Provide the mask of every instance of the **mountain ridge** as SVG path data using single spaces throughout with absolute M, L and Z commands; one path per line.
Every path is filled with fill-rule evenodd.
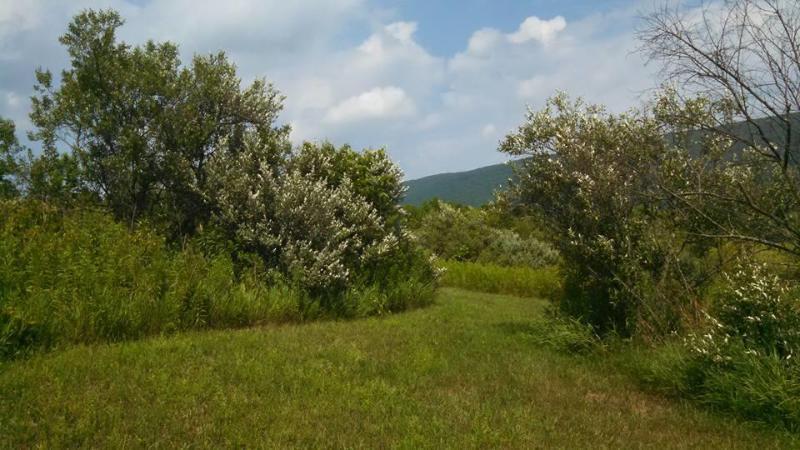
M 441 173 L 406 181 L 407 192 L 403 203 L 417 206 L 429 200 L 436 198 L 449 202 L 472 206 L 480 206 L 489 202 L 493 199 L 495 191 L 502 188 L 513 175 L 512 163 L 507 162 L 477 168 L 465 171 Z

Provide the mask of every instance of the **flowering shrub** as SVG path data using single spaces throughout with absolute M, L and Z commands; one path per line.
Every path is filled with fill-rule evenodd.
M 701 334 L 692 334 L 687 340 L 687 344 L 694 353 L 717 363 L 730 361 L 740 352 L 759 357 L 773 356 L 788 362 L 797 357 L 800 350 L 800 304 L 796 290 L 776 275 L 769 272 L 766 266 L 758 264 L 740 264 L 733 273 L 725 274 L 726 286 L 716 299 L 712 313 L 707 316 L 709 324 L 707 331 Z
M 257 145 L 249 145 L 244 152 L 224 155 L 212 161 L 212 170 L 218 208 L 217 219 L 241 248 L 261 255 L 266 267 L 284 276 L 308 291 L 325 296 L 343 291 L 357 282 L 373 278 L 368 276 L 404 253 L 413 252 L 408 236 L 404 232 L 395 200 L 402 192 L 400 171 L 382 151 L 355 152 L 348 147 L 337 149 L 328 144 L 317 145 L 306 143 L 294 154 L 278 158 L 267 148 Z M 421 258 L 414 263 L 428 265 L 427 258 Z
M 737 268 L 724 276 L 726 286 L 717 294 L 710 314 L 706 314 L 706 328 L 686 336 L 682 345 L 672 345 L 656 350 L 654 357 L 644 362 L 643 379 L 647 382 L 680 395 L 686 395 L 704 404 L 732 411 L 744 416 L 765 422 L 782 424 L 791 429 L 800 429 L 800 365 L 797 360 L 800 347 L 800 305 L 795 287 L 771 273 L 765 265 L 740 263 Z
M 622 114 L 610 114 L 604 107 L 571 100 L 563 93 L 550 99 L 543 110 L 529 112 L 526 122 L 514 133 L 507 136 L 500 149 L 509 155 L 526 157 L 516 167 L 517 176 L 511 183 L 507 199 L 511 206 L 517 205 L 529 208 L 541 217 L 564 261 L 565 295 L 560 305 L 565 312 L 588 322 L 599 331 L 615 330 L 624 335 L 632 334 L 643 309 L 644 287 L 651 293 L 659 293 L 665 290 L 649 286 L 667 278 L 663 272 L 675 266 L 667 263 L 673 248 L 680 248 L 679 236 L 660 234 L 654 222 L 659 213 L 658 193 L 655 188 L 657 162 L 666 149 L 660 124 L 645 112 L 635 110 Z M 659 299 L 653 303 L 666 304 Z

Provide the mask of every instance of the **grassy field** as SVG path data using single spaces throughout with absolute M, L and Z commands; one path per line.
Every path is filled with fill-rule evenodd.
M 527 297 L 551 298 L 559 293 L 561 286 L 561 278 L 557 267 L 532 268 L 524 267 L 506 267 L 483 263 L 451 261 L 442 261 L 445 273 L 441 283 L 445 286 L 481 292 Z
M 542 301 L 443 288 L 434 306 L 384 318 L 279 326 L 232 331 L 191 332 L 170 337 L 109 345 L 83 346 L 0 365 L 0 448 L 51 447 L 191 447 L 468 448 L 483 447 L 546 448 L 798 448 L 798 437 L 698 410 L 690 406 L 643 393 L 624 375 L 599 358 L 569 356 L 541 346 L 533 337 L 545 305 Z

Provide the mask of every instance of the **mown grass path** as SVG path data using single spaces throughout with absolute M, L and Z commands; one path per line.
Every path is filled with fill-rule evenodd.
M 435 306 L 385 318 L 187 334 L 122 344 L 71 348 L 0 366 L 0 447 L 183 447 L 466 448 L 485 447 L 522 448 L 798 448 L 798 437 L 706 413 L 686 405 L 642 393 L 629 380 L 600 359 L 570 357 L 536 345 L 528 331 L 544 308 L 543 301 L 443 289 Z

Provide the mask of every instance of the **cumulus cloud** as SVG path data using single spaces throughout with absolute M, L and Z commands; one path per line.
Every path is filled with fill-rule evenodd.
M 491 51 L 502 38 L 502 33 L 495 29 L 489 28 L 483 28 L 473 33 L 468 42 L 467 49 L 468 52 L 474 55 L 484 55 Z
M 412 38 L 417 29 L 417 22 L 395 22 L 385 27 L 386 32 L 393 37 L 399 41 L 409 43 L 412 41 Z
M 553 40 L 558 33 L 566 28 L 566 21 L 563 17 L 559 16 L 549 20 L 543 20 L 534 16 L 532 16 L 525 19 L 521 24 L 515 33 L 508 35 L 509 41 L 516 44 L 520 44 L 529 41 L 534 40 L 545 44 Z
M 372 119 L 384 119 L 404 117 L 414 114 L 415 108 L 414 103 L 402 89 L 394 86 L 376 88 L 347 99 L 336 105 L 328 111 L 325 117 L 327 122 L 336 123 L 360 121 Z

